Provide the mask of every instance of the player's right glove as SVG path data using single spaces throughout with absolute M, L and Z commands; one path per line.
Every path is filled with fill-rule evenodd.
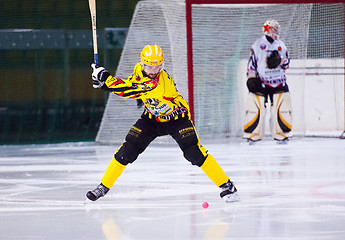
M 266 62 L 267 62 L 267 66 L 269 69 L 273 69 L 279 66 L 281 62 L 281 58 L 278 51 L 276 50 L 275 50 L 267 57 Z
M 106 80 L 111 74 L 103 67 L 101 67 L 93 63 L 91 65 L 92 69 L 93 73 L 92 71 L 93 88 L 101 88 Z

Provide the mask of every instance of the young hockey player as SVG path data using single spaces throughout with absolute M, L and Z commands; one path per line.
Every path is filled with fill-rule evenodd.
M 290 60 L 288 54 L 285 44 L 279 38 L 280 24 L 275 20 L 267 20 L 263 26 L 263 36 L 255 41 L 251 48 L 251 52 L 247 68 L 247 85 L 249 93 L 247 98 L 244 121 L 244 133 L 243 137 L 251 143 L 262 139 L 264 132 L 264 122 L 266 110 L 266 104 L 269 98 L 271 105 L 271 128 L 273 138 L 279 143 L 286 143 L 291 138 L 292 118 L 291 100 L 288 86 L 286 82 L 285 70 L 289 67 Z
M 183 152 L 185 158 L 193 165 L 200 167 L 204 172 L 221 190 L 220 196 L 227 202 L 238 201 L 237 190 L 229 178 L 223 171 L 214 158 L 200 143 L 190 116 L 189 106 L 177 90 L 172 77 L 167 71 L 163 69 L 164 61 L 164 57 L 162 49 L 157 45 L 146 45 L 143 49 L 140 56 L 141 61 L 136 64 L 132 75 L 127 80 L 114 77 L 103 67 L 92 64 L 92 76 L 94 88 L 100 88 L 104 90 L 110 91 L 124 98 L 132 98 L 142 100 L 145 106 L 144 111 L 139 119 L 131 128 L 126 136 L 125 141 L 115 153 L 105 172 L 100 184 L 94 190 L 87 192 L 86 197 L 91 200 L 95 201 L 106 194 L 129 163 L 133 163 L 138 157 L 156 137 L 167 135 L 172 136 Z

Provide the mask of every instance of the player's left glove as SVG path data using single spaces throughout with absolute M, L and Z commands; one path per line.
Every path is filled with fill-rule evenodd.
M 93 73 L 92 71 L 93 88 L 101 88 L 106 80 L 111 74 L 103 67 L 97 65 L 93 63 L 91 65 L 92 69 Z
M 137 103 L 137 107 L 140 108 L 143 106 L 144 106 L 144 102 L 140 99 L 136 99 Z
M 266 62 L 267 62 L 267 66 L 269 69 L 273 69 L 279 66 L 281 62 L 281 58 L 278 51 L 276 50 L 275 50 L 267 57 Z

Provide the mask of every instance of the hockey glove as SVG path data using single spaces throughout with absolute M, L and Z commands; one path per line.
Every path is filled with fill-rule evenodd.
M 140 108 L 143 106 L 144 106 L 144 102 L 140 99 L 136 99 L 137 103 L 137 107 Z
M 110 75 L 110 73 L 103 67 L 101 67 L 92 63 L 91 65 L 92 69 L 93 73 L 92 71 L 93 88 L 101 88 L 106 80 Z
M 249 91 L 257 95 L 264 96 L 265 94 L 265 89 L 262 87 L 260 78 L 255 78 L 251 77 L 253 78 L 248 78 L 247 83 L 247 87 Z
M 281 62 L 281 58 L 278 51 L 276 50 L 275 50 L 270 54 L 271 55 L 267 57 L 266 62 L 267 62 L 267 66 L 269 69 L 273 69 L 279 66 Z

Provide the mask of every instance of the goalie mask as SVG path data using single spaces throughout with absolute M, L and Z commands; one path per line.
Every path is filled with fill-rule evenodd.
M 263 33 L 268 36 L 274 39 L 274 40 L 278 40 L 279 36 L 280 26 L 278 22 L 276 20 L 270 19 L 265 22 L 263 26 Z
M 162 49 L 157 45 L 146 45 L 143 49 L 140 55 L 141 59 L 141 65 L 146 75 L 152 79 L 156 77 L 159 72 L 163 69 L 164 55 Z

